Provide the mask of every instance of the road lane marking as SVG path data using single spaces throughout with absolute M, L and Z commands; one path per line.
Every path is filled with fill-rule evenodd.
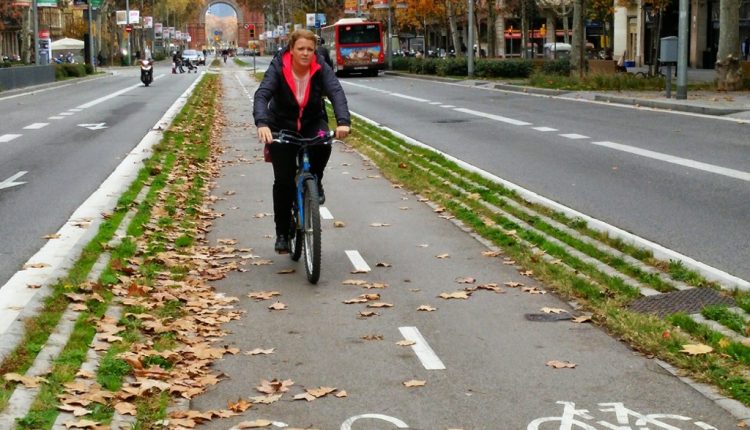
M 549 132 L 558 131 L 558 129 L 547 127 L 532 127 L 534 130 L 542 132 Z
M 433 105 L 440 105 L 443 103 L 441 102 L 431 102 L 428 104 Z
M 76 108 L 67 109 L 70 111 L 73 112 L 78 112 L 82 111 L 82 109 Z
M 568 134 L 560 134 L 559 136 L 574 140 L 583 139 L 587 139 L 590 137 L 574 133 L 570 133 Z
M 418 327 L 399 327 L 399 330 L 404 338 L 404 339 L 416 342 L 412 347 L 415 353 L 422 363 L 426 370 L 444 370 L 446 369 L 444 364 L 432 349 L 417 328 Z
M 0 143 L 4 143 L 9 142 L 17 138 L 23 136 L 20 134 L 3 134 L 5 135 L 0 135 Z
M 345 252 L 357 272 L 370 272 L 371 270 L 370 266 L 366 262 L 357 250 L 346 250 Z
M 74 115 L 74 112 L 63 112 L 58 114 L 60 116 L 70 116 Z
M 134 85 L 130 86 L 110 94 L 91 101 L 83 104 L 76 107 L 78 109 L 85 109 L 89 108 L 113 98 L 119 96 L 136 88 L 142 87 L 144 85 L 141 83 Z M 155 81 L 165 76 L 166 75 L 162 74 L 155 77 L 154 80 Z
M 32 130 L 39 129 L 40 129 L 50 124 L 48 123 L 33 123 L 23 128 L 26 129 Z
M 691 168 L 746 181 L 750 182 L 750 173 L 688 159 L 635 147 L 607 141 L 601 141 L 597 142 L 590 142 L 594 145 L 601 146 L 637 155 Z
M 50 88 L 36 90 L 29 92 L 13 95 L 0 98 L 0 101 L 21 97 L 29 95 L 34 95 L 38 93 L 39 93 L 56 89 L 62 88 L 73 85 L 74 84 L 64 84 L 66 85 L 61 85 Z
M 51 116 L 49 117 L 47 118 L 49 119 L 54 120 L 58 120 L 66 118 L 62 116 Z
M 93 130 L 100 130 L 108 128 L 106 125 L 106 122 L 102 123 L 82 124 L 78 124 L 79 127 L 88 128 L 86 129 Z
M 327 207 L 321 207 L 319 208 L 320 214 L 323 219 L 330 220 L 334 219 L 333 215 Z
M 0 183 L 0 189 L 10 188 L 16 186 L 25 184 L 27 182 L 16 182 L 14 181 L 29 172 L 25 171 L 19 171 L 19 172 L 5 180 L 1 182 Z
M 429 102 L 429 100 L 411 96 L 406 95 L 398 93 L 390 93 L 392 96 L 406 99 L 419 102 Z
M 371 419 L 376 419 L 380 420 L 385 421 L 394 425 L 398 428 L 403 429 L 408 429 L 409 427 L 407 424 L 399 419 L 387 415 L 379 414 L 364 414 L 360 415 L 354 416 L 342 423 L 340 430 L 352 430 L 352 424 L 357 421 L 364 418 Z
M 457 106 L 451 105 L 442 105 L 439 107 L 444 108 L 454 108 Z
M 525 126 L 532 124 L 530 123 L 510 118 L 492 114 L 482 112 L 464 108 L 454 108 L 455 111 L 464 113 L 485 118 L 513 125 Z

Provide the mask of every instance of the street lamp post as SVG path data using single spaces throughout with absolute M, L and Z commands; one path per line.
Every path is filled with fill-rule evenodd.
M 467 71 L 469 77 L 473 77 L 474 73 L 474 53 L 473 49 L 474 43 L 474 0 L 468 0 L 468 38 L 467 61 Z
M 33 0 L 32 3 L 33 36 L 34 46 L 34 64 L 39 66 L 39 58 L 40 60 L 39 51 L 39 46 L 38 23 L 38 7 L 37 0 Z
M 131 48 L 131 44 L 130 31 L 126 31 L 127 35 L 127 44 L 126 61 L 126 65 L 129 66 L 131 65 L 130 54 Z M 126 29 L 129 28 L 130 22 L 130 17 L 129 0 L 126 0 Z
M 387 42 L 387 59 L 389 71 L 393 69 L 392 62 L 392 0 L 388 0 L 388 11 L 387 34 L 388 35 Z

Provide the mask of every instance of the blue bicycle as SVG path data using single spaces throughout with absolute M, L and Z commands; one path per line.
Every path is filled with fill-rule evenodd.
M 331 144 L 334 132 L 329 132 L 313 138 L 303 138 L 297 133 L 283 130 L 277 133 L 273 133 L 273 144 L 289 144 L 298 146 L 297 171 L 295 178 L 296 192 L 291 211 L 291 223 L 289 236 L 290 246 L 290 255 L 293 261 L 299 261 L 304 249 L 306 275 L 309 282 L 315 285 L 319 280 L 321 268 L 321 229 L 319 205 L 318 180 L 310 171 L 308 148 L 314 146 Z

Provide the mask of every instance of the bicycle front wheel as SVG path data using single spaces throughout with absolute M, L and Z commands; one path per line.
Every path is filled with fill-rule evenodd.
M 293 261 L 298 261 L 302 254 L 304 234 L 302 230 L 298 230 L 298 216 L 297 205 L 293 203 L 291 211 L 291 223 L 289 233 L 290 256 Z
M 304 181 L 304 193 L 303 197 L 304 203 L 304 224 L 303 228 L 304 240 L 305 267 L 308 281 L 313 284 L 317 283 L 320 277 L 321 261 L 321 230 L 319 206 L 317 183 L 315 179 L 311 178 Z

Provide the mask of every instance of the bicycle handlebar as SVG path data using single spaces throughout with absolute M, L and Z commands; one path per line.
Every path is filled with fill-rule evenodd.
M 330 144 L 332 139 L 335 135 L 335 131 L 328 131 L 327 133 L 311 138 L 303 138 L 292 132 L 281 131 L 279 132 L 273 132 L 272 135 L 273 139 L 272 144 L 291 144 L 299 146 L 306 146 L 325 145 Z

